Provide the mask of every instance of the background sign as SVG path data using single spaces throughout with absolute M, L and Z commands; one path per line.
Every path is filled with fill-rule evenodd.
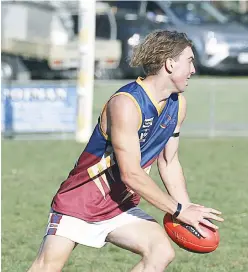
M 25 133 L 42 133 L 75 132 L 76 126 L 76 118 L 77 102 L 76 87 L 44 86 L 40 86 L 25 87 L 21 86 L 2 87 L 1 95 L 2 103 L 2 132 Z

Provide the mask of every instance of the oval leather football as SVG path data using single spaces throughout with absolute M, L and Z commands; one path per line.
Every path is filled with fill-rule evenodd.
M 218 247 L 220 239 L 218 230 L 215 230 L 204 225 L 200 225 L 207 235 L 206 237 L 202 237 L 196 229 L 190 225 L 185 224 L 179 221 L 172 217 L 172 215 L 167 213 L 164 217 L 163 223 L 166 231 L 169 237 L 180 247 L 192 252 L 199 253 L 208 253 L 214 251 Z

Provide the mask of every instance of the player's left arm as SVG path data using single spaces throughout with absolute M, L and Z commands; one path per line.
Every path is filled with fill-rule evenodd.
M 178 117 L 178 122 L 175 130 L 173 136 L 169 140 L 166 145 L 164 149 L 160 154 L 158 158 L 158 167 L 159 173 L 164 184 L 169 193 L 173 198 L 181 203 L 189 203 L 190 199 L 187 190 L 185 179 L 178 155 L 179 141 L 179 135 L 180 129 L 184 120 L 186 116 L 186 98 L 181 94 L 179 95 L 180 103 L 180 111 Z

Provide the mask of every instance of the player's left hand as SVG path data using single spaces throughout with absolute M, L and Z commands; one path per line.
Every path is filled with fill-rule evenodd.
M 200 205 L 192 203 L 188 203 L 182 207 L 182 210 L 177 218 L 181 221 L 187 224 L 191 225 L 196 228 L 203 237 L 205 237 L 205 235 L 204 231 L 200 228 L 200 223 L 214 229 L 218 229 L 218 226 L 217 226 L 207 219 L 217 220 L 215 221 L 223 222 L 224 220 L 223 218 L 219 216 L 221 213 L 220 211 Z

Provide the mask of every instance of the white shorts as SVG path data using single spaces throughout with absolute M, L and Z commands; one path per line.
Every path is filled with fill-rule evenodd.
M 83 220 L 73 217 L 51 211 L 49 218 L 47 227 L 45 235 L 56 235 L 64 237 L 69 239 L 79 244 L 99 248 L 103 247 L 106 243 L 106 238 L 108 234 L 117 228 L 130 223 L 137 222 L 142 220 L 146 220 L 155 221 L 152 217 L 139 208 L 135 207 L 113 218 L 106 220 L 98 222 L 87 222 Z

